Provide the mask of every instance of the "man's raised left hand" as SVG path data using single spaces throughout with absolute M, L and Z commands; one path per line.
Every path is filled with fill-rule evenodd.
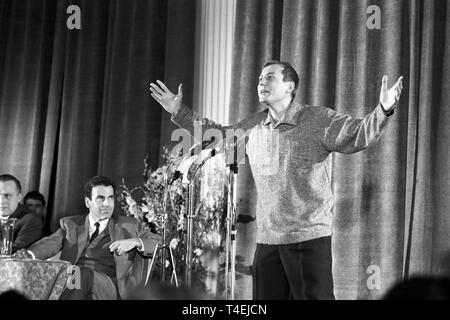
M 391 111 L 396 105 L 398 103 L 403 87 L 402 83 L 403 77 L 402 75 L 395 84 L 389 89 L 388 88 L 388 76 L 384 75 L 382 79 L 382 84 L 380 94 L 380 102 L 385 110 L 387 112 Z

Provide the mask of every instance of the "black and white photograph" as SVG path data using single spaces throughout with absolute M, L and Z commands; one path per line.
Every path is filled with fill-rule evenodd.
M 273 300 L 450 300 L 450 0 L 0 0 L 0 300 L 180 300 L 172 314 L 193 317 L 274 317 Z

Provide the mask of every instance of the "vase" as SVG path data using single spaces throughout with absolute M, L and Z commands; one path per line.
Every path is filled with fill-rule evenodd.
M 0 256 L 5 257 L 9 257 L 12 255 L 12 251 L 14 232 L 14 226 L 17 219 L 15 218 L 11 218 L 9 219 L 0 219 Z

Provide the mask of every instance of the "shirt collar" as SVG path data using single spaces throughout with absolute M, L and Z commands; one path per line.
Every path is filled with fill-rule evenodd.
M 98 222 L 99 222 L 100 226 L 99 225 L 99 230 L 103 230 L 106 226 L 109 220 L 110 219 L 105 219 L 97 221 L 93 218 L 91 214 L 88 214 L 90 228 L 92 229 L 94 228 L 95 230 L 95 223 Z
M 288 124 L 294 126 L 298 125 L 298 118 L 297 116 L 299 112 L 303 107 L 297 103 L 295 102 L 291 102 L 287 108 L 286 112 L 283 115 L 277 125 L 282 124 Z M 271 112 L 272 111 L 268 110 L 268 113 L 264 123 L 264 125 L 269 125 L 267 124 L 273 123 L 275 124 L 276 122 L 272 116 Z

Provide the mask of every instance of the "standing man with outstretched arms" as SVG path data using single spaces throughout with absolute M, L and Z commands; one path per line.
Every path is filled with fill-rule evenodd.
M 388 89 L 388 76 L 383 76 L 379 102 L 373 111 L 361 120 L 339 114 L 331 109 L 297 104 L 294 100 L 299 81 L 297 73 L 288 62 L 270 61 L 264 65 L 259 78 L 258 91 L 259 101 L 268 108 L 232 126 L 225 127 L 201 117 L 182 104 L 182 84 L 178 89 L 178 93 L 174 94 L 160 81 L 150 84 L 151 95 L 167 111 L 171 113 L 173 122 L 194 135 L 194 123 L 201 123 L 203 132 L 212 128 L 220 130 L 224 135 L 227 129 L 242 129 L 248 133 L 247 152 L 257 191 L 257 244 L 253 264 L 253 299 L 334 299 L 333 286 L 331 244 L 333 199 L 329 167 L 331 152 L 353 153 L 366 149 L 378 140 L 388 120 L 394 112 L 402 91 L 402 76 L 392 87 Z M 276 169 L 269 173 L 256 163 L 269 159 Z M 272 152 L 260 144 L 266 138 L 272 142 Z

